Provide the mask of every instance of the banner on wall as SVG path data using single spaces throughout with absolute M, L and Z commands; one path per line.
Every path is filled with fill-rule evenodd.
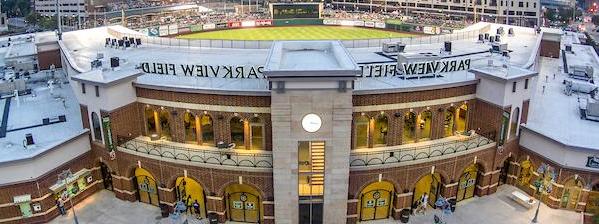
M 269 26 L 273 25 L 272 20 L 256 20 L 255 22 L 256 26 Z
M 248 21 L 242 21 L 241 24 L 242 27 L 255 27 L 256 25 L 256 21 L 250 20 Z
M 235 21 L 231 21 L 227 23 L 227 27 L 232 28 L 236 28 L 241 27 L 241 22 Z
M 383 22 L 375 22 L 375 27 L 378 28 L 385 29 L 386 27 L 385 23 Z
M 149 36 L 149 28 L 142 28 L 144 29 L 141 29 L 138 31 L 144 35 Z
M 151 27 L 149 28 L 148 29 L 148 36 L 159 36 L 160 32 L 159 31 L 159 27 Z
M 217 23 L 215 27 L 218 29 L 228 28 L 227 27 L 227 23 Z
M 339 23 L 339 21 L 338 20 L 330 19 L 324 19 L 323 22 L 324 25 L 338 25 Z
M 365 21 L 364 24 L 365 27 L 369 27 L 374 28 L 375 26 L 375 22 L 371 21 Z
M 193 32 L 197 32 L 202 30 L 202 25 L 193 25 L 191 26 L 190 27 L 190 31 Z
M 110 117 L 103 117 L 102 120 L 103 131 L 104 137 L 104 141 L 105 145 L 109 152 L 110 151 L 114 151 L 115 149 L 113 142 L 112 136 L 111 127 Z
M 178 32 L 178 25 L 174 24 L 173 25 L 169 25 L 169 29 L 168 34 L 170 35 L 177 34 Z
M 339 25 L 346 26 L 354 26 L 355 22 L 354 24 L 354 21 L 346 20 L 340 20 L 339 23 Z
M 169 32 L 168 26 L 160 26 L 159 29 L 159 36 L 167 36 Z
M 179 27 L 178 29 L 178 33 L 187 33 L 191 32 L 191 31 L 190 27 L 186 26 L 182 27 Z
M 363 27 L 365 24 L 365 22 L 363 21 L 354 21 L 354 26 L 359 26 Z
M 210 24 L 204 24 L 202 27 L 203 30 L 208 30 L 215 29 L 216 27 L 216 25 L 212 23 Z

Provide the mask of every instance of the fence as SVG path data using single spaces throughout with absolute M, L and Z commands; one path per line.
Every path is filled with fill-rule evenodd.
M 236 167 L 272 168 L 272 154 L 268 153 L 240 153 L 229 150 L 207 149 L 196 149 L 177 146 L 166 143 L 155 142 L 138 139 L 132 139 L 119 145 L 119 148 L 123 151 L 132 151 L 160 157 L 191 162 Z
M 351 153 L 350 158 L 350 167 L 361 167 L 378 165 L 398 163 L 417 160 L 437 157 L 469 150 L 494 143 L 493 141 L 481 135 L 474 135 L 463 139 L 421 146 L 406 148 L 400 148 L 370 152 L 359 152 Z
M 129 37 L 140 38 L 143 44 L 151 44 L 166 47 L 180 47 L 184 48 L 195 47 L 218 48 L 253 49 L 269 49 L 274 41 L 270 40 L 257 41 L 255 40 L 220 40 L 198 39 L 180 39 L 174 38 L 149 36 L 141 34 L 137 32 L 125 32 L 109 27 L 108 30 L 109 34 L 116 38 Z M 471 39 L 473 40 L 478 38 L 478 34 L 483 32 L 479 30 L 470 30 L 472 31 L 456 32 L 451 34 L 398 38 L 369 39 L 347 40 L 341 40 L 342 44 L 348 48 L 356 48 L 381 47 L 383 43 L 394 42 L 401 42 L 407 45 L 413 45 L 439 43 L 447 41 L 466 40 Z

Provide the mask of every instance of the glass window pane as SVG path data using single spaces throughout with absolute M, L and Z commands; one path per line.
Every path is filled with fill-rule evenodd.
M 373 142 L 375 146 L 385 146 L 386 144 L 386 138 L 388 130 L 388 121 L 387 117 L 380 115 L 382 116 L 378 116 L 376 120 L 375 119 L 373 134 Z
M 356 121 L 356 148 L 363 148 L 368 147 L 368 135 L 369 119 L 364 116 L 360 116 Z
M 402 141 L 405 145 L 405 143 L 410 143 L 415 141 L 416 116 L 415 114 L 410 112 L 411 113 L 407 113 L 404 117 L 404 124 L 402 137 Z
M 235 143 L 237 149 L 238 148 L 243 148 L 245 147 L 244 140 L 244 126 L 243 122 L 240 118 L 234 117 L 236 118 L 231 119 L 230 125 L 231 137 L 232 143 Z
M 186 113 L 185 113 L 183 121 L 184 123 L 185 134 L 185 138 L 186 142 L 191 143 L 196 143 L 197 141 L 195 116 L 188 112 Z
M 201 124 L 201 129 L 202 143 L 208 145 L 215 145 L 214 140 L 213 122 L 211 117 L 207 115 L 203 115 L 200 122 Z

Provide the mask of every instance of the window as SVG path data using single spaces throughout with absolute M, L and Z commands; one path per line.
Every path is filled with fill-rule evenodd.
M 99 97 L 99 87 L 97 86 L 95 86 L 95 93 L 96 97 Z
M 523 1 L 522 3 L 521 0 L 518 4 L 518 7 L 524 7 Z
M 458 108 L 457 113 L 456 127 L 456 131 L 461 132 L 465 132 L 467 129 L 467 122 L 468 108 L 467 104 L 464 104 Z
M 355 132 L 356 138 L 355 136 L 356 142 L 356 148 L 364 148 L 368 147 L 369 124 L 369 118 L 365 116 L 361 116 L 356 119 L 355 126 Z
M 525 79 L 525 82 L 524 89 L 528 89 L 529 81 L 529 79 Z
M 200 120 L 201 131 L 202 143 L 206 145 L 215 145 L 214 138 L 213 123 L 212 118 L 208 115 L 203 115 L 201 119 Z
M 512 118 L 510 126 L 510 132 L 509 138 L 512 138 L 516 136 L 518 132 L 519 116 L 519 108 L 515 108 L 512 114 Z
M 95 141 L 103 142 L 101 141 L 103 141 L 102 137 L 100 120 L 99 119 L 98 115 L 94 112 L 92 112 L 91 117 L 92 115 L 92 120 L 93 136 Z
M 148 107 L 147 106 L 145 110 L 146 124 L 147 134 L 150 135 L 156 134 L 158 133 L 157 128 L 157 120 L 156 118 L 157 116 L 155 111 Z
M 430 111 L 423 111 L 419 116 L 418 123 L 420 131 L 420 140 L 429 140 L 431 137 L 432 125 L 432 112 Z
M 172 135 L 171 137 L 170 122 L 170 114 L 168 110 L 166 109 L 162 109 L 159 115 L 160 133 L 160 137 L 165 139 L 166 140 L 171 140 Z
M 526 2 L 526 8 L 530 7 L 529 6 L 529 2 Z
M 197 135 L 197 125 L 195 115 L 187 111 L 184 115 L 183 120 L 185 132 L 185 141 L 188 143 L 197 143 L 198 140 Z
M 512 87 L 512 92 L 515 93 L 516 92 L 517 82 L 513 82 Z
M 373 139 L 373 144 L 376 146 L 386 146 L 386 138 L 388 131 L 388 121 L 387 117 L 383 115 L 379 115 L 374 122 Z
M 405 115 L 404 116 L 404 121 L 402 139 L 402 143 L 407 143 L 414 142 L 415 140 L 416 121 L 416 117 L 415 113 L 410 112 Z
M 235 144 L 235 148 L 244 148 L 245 146 L 244 135 L 245 137 L 244 126 L 244 122 L 241 118 L 237 117 L 233 117 L 230 121 L 230 126 L 231 142 Z
M 81 88 L 82 94 L 86 94 L 85 83 L 81 83 Z
M 251 149 L 254 150 L 264 150 L 264 134 L 265 136 L 264 124 L 259 117 L 255 117 L 250 120 L 250 131 Z
M 452 106 L 452 108 L 450 108 L 445 111 L 444 120 L 444 124 L 443 122 L 444 128 L 444 137 L 448 137 L 453 135 L 455 115 L 455 110 Z
M 535 3 L 537 2 L 533 3 L 533 8 L 536 8 L 537 7 L 537 3 Z
M 515 2 L 511 1 L 511 7 L 514 7 L 514 3 Z

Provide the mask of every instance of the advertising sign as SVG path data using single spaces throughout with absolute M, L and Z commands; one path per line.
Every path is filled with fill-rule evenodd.
M 228 24 L 226 23 L 217 23 L 216 26 L 217 30 L 218 29 L 228 28 L 227 27 Z
M 160 26 L 159 29 L 159 36 L 167 36 L 169 32 L 168 26 Z
M 256 20 L 255 23 L 258 26 L 271 26 L 272 24 L 272 20 Z
M 375 27 L 375 22 L 371 21 L 365 21 L 364 24 L 365 27 L 371 27 L 371 28 Z
M 197 32 L 201 31 L 203 27 L 201 26 L 203 25 L 193 25 L 191 26 L 190 27 L 190 31 L 193 32 Z
M 236 28 L 241 27 L 241 22 L 235 21 L 231 21 L 227 23 L 227 27 L 232 28 Z
M 592 168 L 599 169 L 599 157 L 597 156 L 589 156 L 587 159 L 586 167 Z
M 108 117 L 103 117 L 102 120 L 103 132 L 104 136 L 104 140 L 105 146 L 108 150 L 109 151 L 114 151 L 115 148 L 113 142 L 111 128 L 110 118 Z
M 242 21 L 241 24 L 242 27 L 252 27 L 256 26 L 256 22 L 252 20 L 248 21 Z
M 186 26 L 184 27 L 179 27 L 178 29 L 178 33 L 187 33 L 191 32 L 191 31 L 190 27 Z
M 354 26 L 358 26 L 363 27 L 365 24 L 365 22 L 363 21 L 354 21 Z
M 208 30 L 215 29 L 216 27 L 216 25 L 212 23 L 210 24 L 204 24 L 202 28 L 204 30 Z
M 148 35 L 151 36 L 159 36 L 160 32 L 159 34 L 159 27 L 152 27 L 148 28 Z
M 386 26 L 384 22 L 375 22 L 375 27 L 378 28 L 382 28 L 382 29 L 386 28 Z
M 170 25 L 169 26 L 169 30 L 168 34 L 170 35 L 177 34 L 178 30 L 178 25 L 174 24 Z
M 148 34 L 149 36 L 149 28 L 142 28 L 144 29 L 140 29 L 139 32 L 142 33 L 142 34 L 147 36 Z

